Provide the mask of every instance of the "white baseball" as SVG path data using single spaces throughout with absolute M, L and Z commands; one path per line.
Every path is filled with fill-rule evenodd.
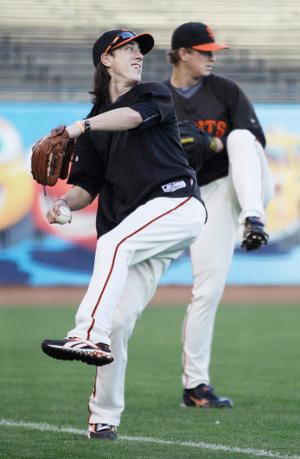
M 70 209 L 66 206 L 61 206 L 60 208 L 59 206 L 60 215 L 56 215 L 55 220 L 56 223 L 63 224 L 70 223 L 72 219 L 72 214 Z

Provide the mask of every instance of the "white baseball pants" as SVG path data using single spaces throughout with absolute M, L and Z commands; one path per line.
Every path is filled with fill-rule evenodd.
M 110 344 L 110 337 L 114 313 L 127 281 L 129 270 L 139 269 L 139 264 L 147 260 L 156 259 L 170 260 L 179 255 L 180 251 L 192 243 L 199 234 L 205 222 L 206 212 L 203 204 L 194 197 L 182 198 L 174 198 L 162 197 L 153 199 L 138 208 L 128 216 L 115 228 L 99 238 L 96 249 L 93 273 L 86 293 L 78 309 L 75 328 L 68 333 L 68 337 L 77 337 L 90 340 L 95 343 L 100 342 Z M 159 280 L 160 276 L 154 279 L 156 286 Z M 143 282 L 147 282 L 146 276 Z
M 192 300 L 188 307 L 182 333 L 183 347 L 182 359 L 183 363 L 183 373 L 182 380 L 184 388 L 193 388 L 202 383 L 209 384 L 209 368 L 214 324 L 217 308 L 223 293 L 227 275 L 229 270 L 237 237 L 237 229 L 247 216 L 259 216 L 264 222 L 265 218 L 264 209 L 272 197 L 274 190 L 273 179 L 262 146 L 248 130 L 236 130 L 231 132 L 228 138 L 227 147 L 230 167 L 228 177 L 222 178 L 202 187 L 201 192 L 208 211 L 208 220 L 204 229 L 190 248 L 193 276 Z

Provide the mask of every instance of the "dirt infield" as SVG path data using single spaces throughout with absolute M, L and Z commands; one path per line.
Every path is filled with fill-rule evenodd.
M 86 290 L 86 287 L 57 287 L 51 288 L 31 287 L 5 286 L 0 288 L 0 306 L 21 305 L 31 305 L 35 306 L 50 305 L 78 305 Z M 296 304 L 300 305 L 300 286 L 288 286 L 274 286 L 244 287 L 230 286 L 226 287 L 221 303 L 248 304 Z M 150 304 L 187 304 L 191 296 L 191 287 L 171 286 L 160 286 Z

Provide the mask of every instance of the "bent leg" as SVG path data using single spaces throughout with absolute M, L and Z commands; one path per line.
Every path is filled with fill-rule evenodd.
M 186 198 L 164 198 L 154 199 L 139 207 L 127 217 L 116 227 L 98 240 L 93 273 L 87 292 L 81 303 L 76 316 L 76 327 L 68 333 L 68 337 L 77 337 L 90 340 L 95 343 L 101 342 L 110 345 L 109 335 L 111 330 L 113 315 L 121 295 L 125 287 L 129 267 L 152 257 L 163 256 L 182 249 L 190 244 L 196 238 L 204 224 L 205 218 L 205 210 L 201 202 L 192 197 Z
M 274 182 L 266 157 L 264 150 L 261 144 L 249 130 L 243 129 L 232 130 L 228 137 L 227 144 L 227 149 L 230 167 L 229 172 L 241 209 L 241 214 L 239 219 L 240 223 L 244 222 L 245 218 L 252 216 L 258 217 L 265 223 L 265 208 L 274 193 Z

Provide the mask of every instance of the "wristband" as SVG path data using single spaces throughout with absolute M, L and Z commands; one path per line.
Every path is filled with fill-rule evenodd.
M 89 133 L 91 130 L 90 122 L 87 118 L 85 121 L 84 119 L 84 127 L 85 131 L 83 132 Z

